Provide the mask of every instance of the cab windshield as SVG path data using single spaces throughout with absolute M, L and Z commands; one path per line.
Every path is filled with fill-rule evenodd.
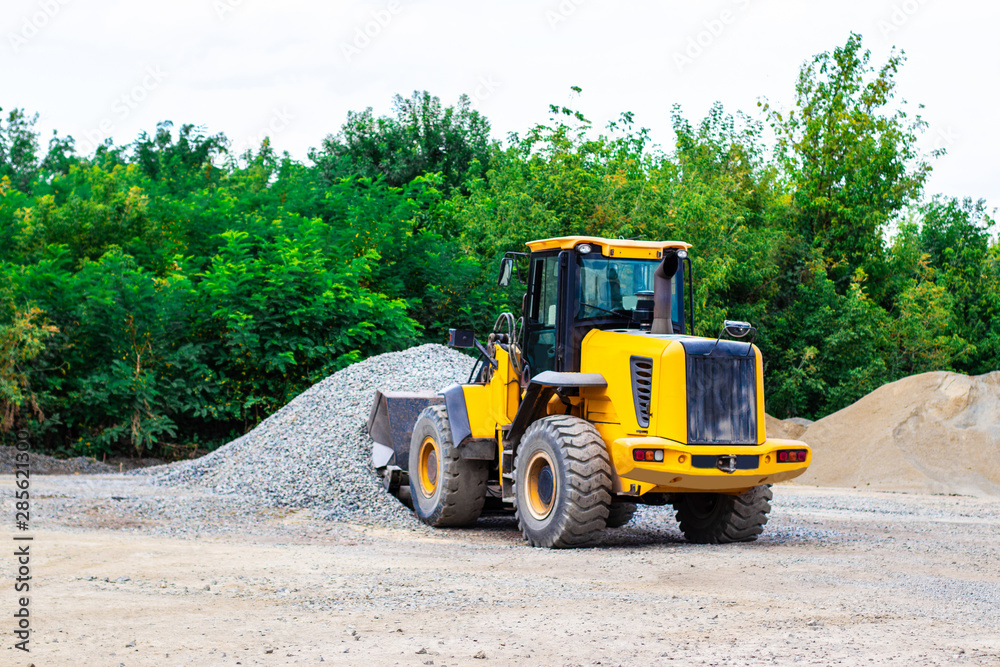
M 580 255 L 579 274 L 579 306 L 576 317 L 577 321 L 595 320 L 618 316 L 623 320 L 621 327 L 631 326 L 625 322 L 639 322 L 632 315 L 640 299 L 639 292 L 654 290 L 654 273 L 662 260 L 654 259 L 622 259 L 607 257 L 598 254 Z M 676 330 L 683 330 L 683 271 L 678 271 L 674 278 L 672 301 L 672 316 Z

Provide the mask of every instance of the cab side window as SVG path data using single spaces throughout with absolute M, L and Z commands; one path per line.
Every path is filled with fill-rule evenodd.
M 530 298 L 528 313 L 526 350 L 525 354 L 529 364 L 531 375 L 548 370 L 553 370 L 555 365 L 555 355 L 558 283 L 558 255 L 554 254 L 549 256 L 533 258 L 531 272 Z

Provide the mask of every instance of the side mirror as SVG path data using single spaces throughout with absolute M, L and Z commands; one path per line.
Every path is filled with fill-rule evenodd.
M 472 348 L 476 347 L 475 342 L 475 336 L 473 331 L 453 329 L 449 329 L 449 337 L 448 346 L 456 348 Z
M 751 331 L 755 331 L 754 327 L 752 327 L 750 323 L 741 321 L 724 320 L 724 331 L 731 336 L 738 338 L 742 338 L 748 335 Z
M 514 262 L 512 258 L 508 257 L 504 257 L 501 261 L 498 282 L 498 286 L 505 287 L 509 285 L 514 271 Z

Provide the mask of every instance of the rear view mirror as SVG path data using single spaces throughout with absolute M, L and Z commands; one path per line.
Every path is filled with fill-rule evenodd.
M 504 257 L 501 261 L 498 281 L 498 285 L 502 287 L 507 287 L 510 283 L 514 268 L 514 263 L 512 258 L 508 257 Z
M 454 329 L 449 329 L 449 339 L 448 346 L 456 348 L 471 348 L 475 347 L 475 336 L 473 331 Z
M 724 320 L 724 331 L 731 336 L 738 338 L 744 337 L 752 331 L 756 330 L 752 327 L 750 323 L 741 321 Z

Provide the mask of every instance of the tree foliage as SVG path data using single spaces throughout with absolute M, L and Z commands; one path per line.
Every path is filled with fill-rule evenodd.
M 932 167 L 917 154 L 916 139 L 927 125 L 918 114 L 911 118 L 902 105 L 895 105 L 895 76 L 905 60 L 904 54 L 893 52 L 885 64 L 876 70 L 870 63 L 871 53 L 863 48 L 861 36 L 852 33 L 845 45 L 819 55 L 802 67 L 796 87 L 795 105 L 785 112 L 762 103 L 776 136 L 778 160 L 792 183 L 796 227 L 801 235 L 824 249 L 831 263 L 841 263 L 836 273 L 839 280 L 849 280 L 854 265 L 875 271 L 880 265 L 883 251 L 882 230 L 906 205 L 916 200 Z
M 339 133 L 328 136 L 320 148 L 309 155 L 321 167 L 328 181 L 356 175 L 372 178 L 382 177 L 391 186 L 402 186 L 421 175 L 432 171 L 443 175 L 445 187 L 458 187 L 481 165 L 485 164 L 490 144 L 489 123 L 480 113 L 472 108 L 470 99 L 463 94 L 455 106 L 444 107 L 439 99 L 424 91 L 417 91 L 408 99 L 396 94 L 393 100 L 395 115 L 375 118 L 371 106 L 361 112 L 351 112 Z

